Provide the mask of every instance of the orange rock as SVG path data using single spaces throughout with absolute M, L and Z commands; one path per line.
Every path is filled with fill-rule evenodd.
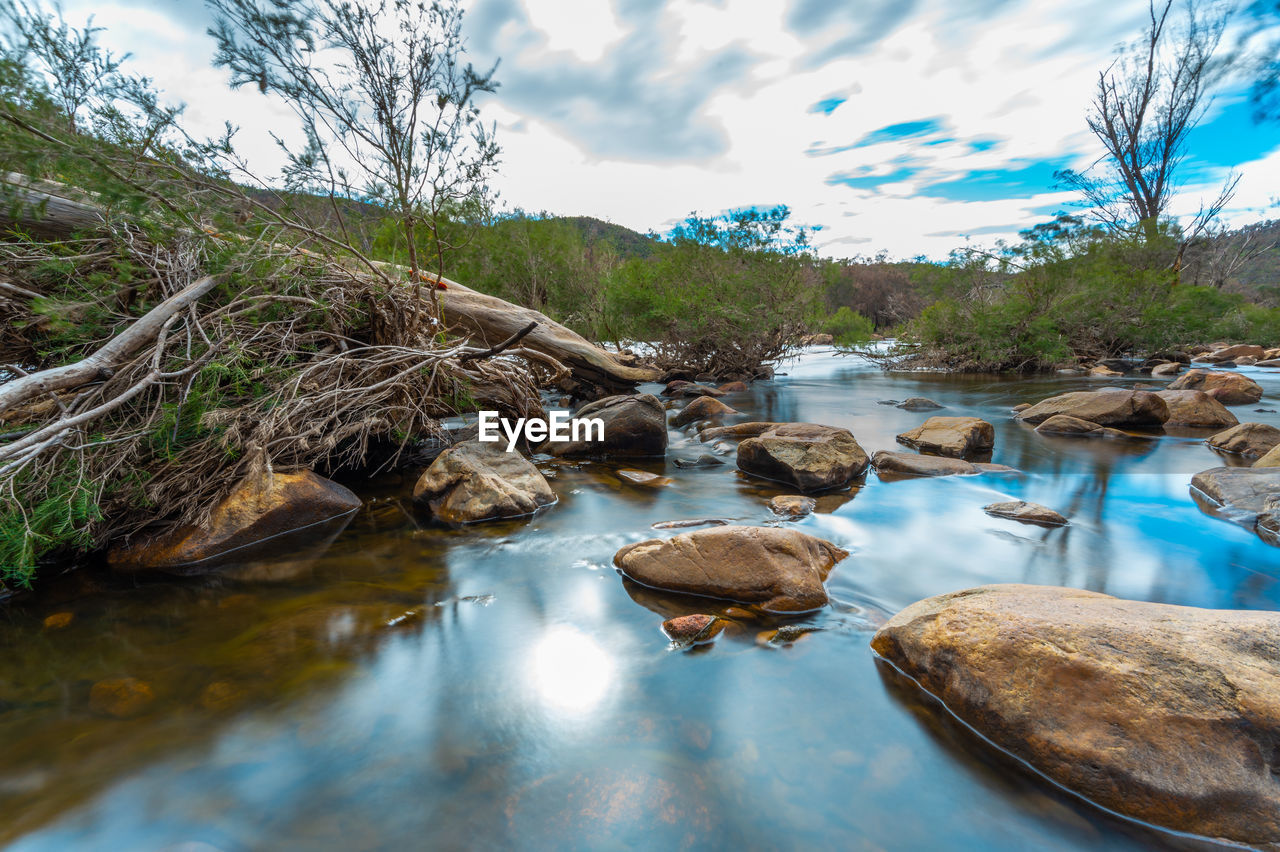
M 90 691 L 89 706 L 94 713 L 119 719 L 127 719 L 136 717 L 145 713 L 156 699 L 150 683 L 131 677 L 102 680 L 94 684 Z

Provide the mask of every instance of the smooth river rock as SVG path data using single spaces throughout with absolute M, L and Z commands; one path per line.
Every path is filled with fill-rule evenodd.
M 1061 526 L 1069 523 L 1067 518 L 1058 512 L 1040 504 L 1023 501 L 1011 501 L 989 504 L 983 508 L 986 513 L 995 516 L 1026 523 L 1055 526 Z
M 927 419 L 924 424 L 897 436 L 899 442 L 923 452 L 958 458 L 989 452 L 994 446 L 994 428 L 990 423 L 974 417 L 944 417 L 937 416 Z
M 1038 433 L 1048 435 L 1067 437 L 1128 437 L 1122 431 L 1100 425 L 1096 423 L 1068 415 L 1055 415 L 1040 423 L 1034 430 Z
M 777 427 L 785 424 L 777 422 L 767 422 L 754 421 L 726 426 L 704 428 L 699 431 L 699 440 L 707 442 L 723 438 L 739 440 L 758 436 Z
M 1256 403 L 1262 397 L 1263 391 L 1260 385 L 1251 379 L 1238 373 L 1211 371 L 1193 369 L 1180 377 L 1168 386 L 1168 390 L 1180 390 L 1191 389 L 1204 391 L 1225 405 L 1239 405 Z
M 614 555 L 614 564 L 624 576 L 642 585 L 659 590 L 750 603 L 770 612 L 806 612 L 826 605 L 828 598 L 823 584 L 833 566 L 848 556 L 848 552 L 829 542 L 792 529 L 770 527 L 725 526 L 682 533 L 669 539 L 652 539 L 625 546 Z
M 350 490 L 309 470 L 290 473 L 268 472 L 245 477 L 213 510 L 206 526 L 180 526 L 153 536 L 145 536 L 125 546 L 114 547 L 108 554 L 108 561 L 114 570 L 126 571 L 189 569 L 197 564 L 213 566 L 233 552 L 261 544 L 280 536 L 349 515 L 362 505 L 361 500 Z
M 1222 403 L 1205 392 L 1198 390 L 1164 390 L 1155 392 L 1168 406 L 1170 415 L 1164 426 L 1180 426 L 1198 428 L 1223 428 L 1237 424 L 1238 420 Z
M 655 457 L 665 455 L 668 443 L 668 436 L 665 410 L 661 401 L 651 394 L 607 396 L 585 405 L 574 414 L 575 418 L 585 419 L 598 418 L 604 422 L 604 441 L 548 441 L 541 446 L 542 451 L 561 457 L 603 457 L 616 458 Z
M 1015 472 L 1013 468 L 1004 465 L 976 463 L 950 457 L 922 455 L 889 451 L 878 451 L 873 456 L 871 462 L 878 474 L 900 476 L 928 476 L 973 475 L 986 472 L 1009 473 Z
M 1067 415 L 1105 426 L 1122 426 L 1151 427 L 1163 425 L 1170 415 L 1164 400 L 1154 393 L 1113 388 L 1105 388 L 1094 391 L 1069 392 L 1046 399 L 1017 414 L 1019 419 L 1036 425 L 1056 415 Z
M 791 423 L 780 425 L 755 437 L 744 440 L 738 447 L 737 465 L 744 473 L 766 479 L 790 484 L 802 491 L 814 491 L 847 486 L 854 478 L 864 473 L 868 465 L 868 457 L 851 433 L 846 429 L 806 423 Z
M 769 503 L 769 507 L 774 514 L 786 518 L 797 518 L 811 514 L 818 504 L 814 498 L 801 495 L 780 495 L 772 498 Z
M 1234 426 L 1207 439 L 1208 445 L 1219 452 L 1254 457 L 1263 457 L 1280 443 L 1280 429 L 1266 424 L 1249 422 Z
M 1126 600 L 1075 589 L 1010 584 L 985 586 L 919 601 L 896 615 L 874 636 L 872 647 L 987 738 L 1072 791 L 1113 811 L 1166 828 L 1266 848 L 1280 848 L 1280 656 L 1280 612 L 1202 609 Z
M 1191 484 L 1192 496 L 1200 503 L 1232 519 L 1249 525 L 1270 508 L 1267 504 L 1268 497 L 1280 496 L 1280 467 L 1219 467 L 1199 472 L 1192 477 Z
M 679 427 L 701 420 L 716 418 L 739 413 L 737 410 L 712 397 L 702 396 L 693 399 L 681 410 L 672 416 L 671 421 L 672 425 Z
M 413 492 L 414 499 L 428 504 L 434 515 L 449 523 L 468 523 L 529 515 L 542 507 L 556 502 L 557 497 L 540 471 L 517 451 L 507 452 L 502 442 L 481 442 L 477 440 L 463 442 L 444 451 L 419 478 Z
M 916 412 L 943 409 L 944 406 L 930 399 L 922 397 L 911 397 L 897 404 L 895 407 L 908 411 Z

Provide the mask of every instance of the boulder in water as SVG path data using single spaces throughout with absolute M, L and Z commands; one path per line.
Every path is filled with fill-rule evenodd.
M 1238 419 L 1222 403 L 1200 390 L 1176 390 L 1168 389 L 1154 392 L 1167 404 L 1169 411 L 1169 419 L 1164 423 L 1165 427 L 1222 428 L 1238 424 Z
M 1280 429 L 1266 424 L 1249 422 L 1237 425 L 1207 439 L 1208 445 L 1219 452 L 1255 457 L 1264 457 L 1280 443 Z
M 740 412 L 712 397 L 702 396 L 691 400 L 683 409 L 671 417 L 672 426 L 680 427 L 696 421 L 722 417 Z
M 986 586 L 925 599 L 896 614 L 873 638 L 872 648 L 983 736 L 1073 792 L 1116 812 L 1165 828 L 1258 848 L 1280 848 L 1280 784 L 1276 783 L 1280 721 L 1280 612 L 1203 609 L 1127 600 L 1075 589 L 1010 584 Z
M 1062 526 L 1068 524 L 1067 518 L 1054 510 L 1037 503 L 1021 501 L 991 503 L 983 508 L 986 513 L 995 516 L 1026 523 L 1054 526 Z
M 481 442 L 477 440 L 462 442 L 443 452 L 420 477 L 413 492 L 414 499 L 428 504 L 434 515 L 449 523 L 469 523 L 528 515 L 547 505 L 555 503 L 557 498 L 541 472 L 518 452 L 505 450 L 501 442 Z
M 781 424 L 753 438 L 746 439 L 739 445 L 737 459 L 738 468 L 747 474 L 792 485 L 803 491 L 816 491 L 847 486 L 855 478 L 865 472 L 869 458 L 848 430 L 809 423 Z
M 1160 426 L 1168 419 L 1169 413 L 1166 403 L 1155 393 L 1114 388 L 1105 388 L 1094 391 L 1070 392 L 1046 399 L 1019 413 L 1016 418 L 1036 425 L 1056 415 L 1068 415 L 1103 426 L 1146 427 Z
M 825 606 L 828 600 L 824 582 L 832 567 L 847 556 L 848 552 L 827 541 L 790 529 L 775 527 L 726 526 L 683 533 L 669 539 L 651 539 L 626 546 L 615 553 L 614 564 L 623 575 L 644 586 L 664 591 L 722 599 L 755 605 L 769 612 L 804 612 Z
M 1209 371 L 1200 369 L 1194 369 L 1181 376 L 1168 386 L 1168 390 L 1200 390 L 1208 393 L 1224 405 L 1238 405 L 1255 403 L 1264 395 L 1261 386 L 1251 379 L 1237 373 Z
M 584 405 L 573 416 L 579 419 L 600 419 L 603 423 L 604 441 L 548 441 L 541 448 L 544 452 L 563 457 L 619 458 L 654 457 L 665 455 L 668 443 L 666 414 L 661 401 L 651 394 L 609 396 Z
M 897 436 L 899 442 L 923 452 L 958 458 L 963 458 L 988 452 L 994 447 L 994 427 L 989 423 L 976 417 L 931 417 L 922 425 Z

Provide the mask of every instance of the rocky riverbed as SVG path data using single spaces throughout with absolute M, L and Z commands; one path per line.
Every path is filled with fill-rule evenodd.
M 220 565 L 179 566 L 181 553 L 206 554 L 189 532 L 163 542 L 162 560 L 131 551 L 114 568 L 79 572 L 8 608 L 0 632 L 0 798 L 0 840 L 22 849 L 163 848 L 185 842 L 224 850 L 337 843 L 349 847 L 558 847 L 790 848 L 1135 849 L 1180 839 L 1153 826 L 1257 845 L 1278 843 L 1273 776 L 1277 738 L 1275 638 L 1280 570 L 1269 502 L 1280 371 L 1244 364 L 1197 374 L 1065 376 L 1036 379 L 891 373 L 819 347 L 749 388 L 643 386 L 652 396 L 595 405 L 616 426 L 605 453 L 585 447 L 505 461 L 473 443 L 448 452 L 431 468 L 333 487 L 306 483 L 312 526 L 271 553 L 237 552 Z M 270 490 L 250 488 L 218 518 L 246 518 L 270 501 Z M 246 528 L 278 529 L 279 514 L 263 511 Z

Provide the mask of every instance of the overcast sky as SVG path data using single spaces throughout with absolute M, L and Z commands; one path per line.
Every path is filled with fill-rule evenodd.
M 500 58 L 498 93 L 484 99 L 484 115 L 496 122 L 504 156 L 496 184 L 507 206 L 566 215 L 592 215 L 642 231 L 666 229 L 689 213 L 788 204 L 797 222 L 821 227 L 815 242 L 828 257 L 877 253 L 940 258 L 967 240 L 986 245 L 1070 208 L 1071 195 L 1052 188 L 1054 169 L 1087 167 L 1100 152 L 1084 121 L 1093 83 L 1120 43 L 1141 34 L 1147 7 L 1140 0 L 789 0 L 471 0 L 466 22 L 470 51 L 477 65 Z M 187 125 L 211 134 L 227 119 L 242 127 L 239 143 L 267 173 L 279 163 L 266 131 L 289 132 L 297 122 L 272 96 L 226 89 L 226 72 L 211 69 L 206 13 L 195 0 L 110 3 L 64 0 L 68 17 L 78 22 L 93 11 L 105 44 L 134 53 L 133 68 L 153 77 L 170 98 L 188 102 Z M 1244 175 L 1229 216 L 1234 223 L 1280 217 L 1280 123 L 1254 124 L 1243 84 L 1227 82 L 1194 136 L 1175 213 L 1188 213 L 1210 197 L 1231 166 Z

